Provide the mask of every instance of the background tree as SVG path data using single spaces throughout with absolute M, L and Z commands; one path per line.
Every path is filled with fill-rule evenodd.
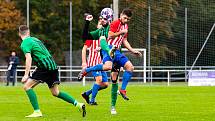
M 14 50 L 16 50 L 17 51 L 19 47 L 19 43 L 21 43 L 17 40 L 19 40 L 17 33 L 17 29 L 18 25 L 22 24 L 24 21 L 22 20 L 24 20 L 21 14 L 21 11 L 16 8 L 16 6 L 15 2 L 7 0 L 1 0 L 0 3 L 0 44 L 0 53 L 3 58 L 9 55 L 10 54 L 9 51 Z
M 30 0 L 30 27 L 32 34 L 44 41 L 45 44 L 52 53 L 58 64 L 63 65 L 65 65 L 65 57 L 66 59 L 64 52 L 69 51 L 69 35 L 70 37 L 69 30 L 69 22 L 70 8 L 69 8 L 71 0 L 62 0 L 64 1 L 58 0 Z M 81 47 L 82 49 L 83 42 L 81 38 L 84 22 L 84 13 L 89 13 L 93 14 L 95 19 L 92 23 L 90 28 L 96 28 L 98 15 L 102 8 L 101 4 L 99 2 L 101 1 L 93 0 L 73 0 L 72 3 L 72 21 L 73 29 L 72 27 L 73 50 L 80 50 Z M 26 13 L 26 1 L 17 1 L 17 6 L 21 9 L 22 13 Z M 108 7 L 109 7 L 107 0 L 104 0 L 102 5 Z M 73 54 L 74 56 L 77 54 Z M 76 58 L 75 56 L 74 59 Z

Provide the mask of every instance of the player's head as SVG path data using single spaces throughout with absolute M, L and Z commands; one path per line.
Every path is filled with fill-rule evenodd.
M 29 28 L 25 25 L 20 25 L 19 28 L 19 35 L 21 38 L 26 36 L 30 36 L 30 32 Z
M 12 51 L 11 54 L 12 56 L 16 56 L 16 52 L 14 51 Z
M 120 15 L 120 19 L 123 24 L 128 23 L 130 20 L 132 16 L 132 10 L 128 8 L 127 8 L 123 10 Z
M 101 22 L 102 25 L 106 25 L 110 23 L 112 21 L 113 17 L 113 10 L 110 8 L 105 8 L 101 11 L 100 16 L 102 17 Z
M 101 21 L 102 21 L 102 17 L 100 15 L 99 17 L 97 27 L 99 30 L 102 26 Z

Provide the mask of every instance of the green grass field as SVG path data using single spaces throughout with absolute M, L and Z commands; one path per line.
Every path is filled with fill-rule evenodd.
M 87 105 L 87 116 L 83 119 L 80 114 L 75 107 L 59 99 L 52 96 L 48 88 L 45 84 L 41 84 L 36 87 L 35 90 L 38 97 L 39 103 L 44 116 L 40 118 L 25 118 L 25 115 L 32 113 L 32 108 L 24 91 L 23 90 L 21 85 L 14 87 L 8 87 L 1 85 L 0 88 L 0 121 L 82 121 L 80 120 L 89 121 L 211 121 L 215 120 L 215 87 L 188 87 L 184 85 L 169 86 L 169 87 L 163 85 L 159 86 L 154 86 L 139 84 L 130 84 L 127 89 L 130 100 L 125 102 L 121 97 L 118 96 L 117 105 L 117 115 L 110 115 L 110 87 L 98 93 L 97 98 L 98 106 L 93 106 Z M 71 94 L 79 101 L 84 102 L 84 101 L 80 95 L 83 91 L 88 89 L 91 87 L 91 83 L 84 87 L 79 84 L 75 84 L 71 83 L 67 84 L 62 84 L 60 89 L 67 92 Z

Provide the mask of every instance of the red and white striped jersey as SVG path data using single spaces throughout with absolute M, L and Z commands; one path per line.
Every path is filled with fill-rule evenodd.
M 110 25 L 110 30 L 108 30 L 115 33 L 120 31 L 124 29 L 128 29 L 128 25 L 126 24 L 122 24 L 120 20 L 120 19 L 113 21 Z M 120 48 L 124 39 L 127 38 L 128 33 L 124 34 L 126 35 L 120 35 L 114 38 L 108 38 L 108 44 L 110 45 L 114 45 L 118 48 Z
M 102 63 L 102 59 L 100 55 L 100 48 L 101 50 L 100 45 L 100 41 L 96 40 L 86 40 L 85 44 L 88 48 L 89 50 L 89 54 L 87 60 L 87 65 L 88 67 L 98 65 L 96 64 L 100 64 Z

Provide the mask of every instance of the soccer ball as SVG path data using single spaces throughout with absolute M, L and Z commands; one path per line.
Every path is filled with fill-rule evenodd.
M 113 19 L 113 10 L 110 8 L 104 8 L 101 12 L 100 14 L 102 18 L 104 18 L 110 21 Z

